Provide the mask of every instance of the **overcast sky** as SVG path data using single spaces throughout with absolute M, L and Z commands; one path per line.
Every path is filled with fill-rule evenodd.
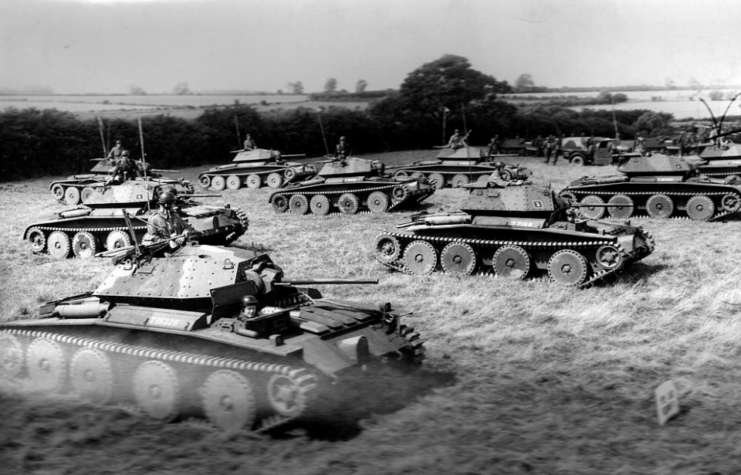
M 447 53 L 468 57 L 474 68 L 512 84 L 521 73 L 530 73 L 537 85 L 552 87 L 569 86 L 664 85 L 668 77 L 683 87 L 692 77 L 704 84 L 741 84 L 741 0 L 151 0 L 0 0 L 0 88 L 18 88 L 28 85 L 50 86 L 56 93 L 127 93 L 133 84 L 150 93 L 171 92 L 176 84 L 186 81 L 192 91 L 237 89 L 259 91 L 287 90 L 287 82 L 302 81 L 307 92 L 322 90 L 327 78 L 336 78 L 340 89 L 354 90 L 357 80 L 366 79 L 370 89 L 397 88 L 410 71 Z

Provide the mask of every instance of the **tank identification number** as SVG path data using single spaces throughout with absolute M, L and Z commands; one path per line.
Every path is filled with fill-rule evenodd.
M 154 316 L 149 318 L 149 324 L 158 326 L 175 327 L 182 326 L 182 322 L 178 319 Z
M 510 221 L 509 224 L 513 226 L 528 227 L 538 227 L 540 226 L 536 223 L 527 221 Z
M 660 182 L 669 182 L 676 181 L 675 179 L 668 177 L 657 177 L 657 181 Z

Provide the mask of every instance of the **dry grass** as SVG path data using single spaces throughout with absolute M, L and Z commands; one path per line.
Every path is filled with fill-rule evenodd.
M 64 400 L 51 404 L 4 396 L 5 415 L 0 433 L 0 461 L 11 470 L 52 473 L 307 473 L 408 474 L 425 473 L 693 473 L 738 473 L 741 469 L 741 287 L 741 222 L 714 223 L 641 221 L 657 240 L 656 252 L 614 280 L 583 291 L 564 289 L 543 280 L 510 282 L 490 277 L 458 278 L 442 274 L 418 278 L 386 271 L 372 259 L 371 244 L 378 231 L 404 219 L 404 214 L 314 217 L 275 215 L 266 202 L 270 191 L 240 191 L 204 201 L 224 201 L 243 208 L 251 218 L 251 229 L 239 242 L 262 244 L 291 277 L 379 277 L 380 286 L 327 286 L 324 294 L 370 302 L 391 301 L 415 313 L 409 320 L 425 337 L 428 354 L 425 370 L 411 380 L 401 401 L 387 408 L 375 407 L 338 422 L 300 428 L 279 438 L 240 436 L 229 441 L 185 425 L 160 426 L 110 409 L 86 407 L 81 412 Z M 5 244 L 0 257 L 0 319 L 15 318 L 34 309 L 40 302 L 93 288 L 109 270 L 106 261 L 57 261 L 31 254 L 19 238 L 24 226 L 63 207 L 52 202 L 44 180 L 6 184 L 0 188 L 0 238 Z M 653 389 L 670 378 L 682 383 L 681 414 L 662 428 L 656 422 Z M 547 176 L 557 190 L 582 174 L 614 174 L 614 168 L 547 167 L 534 159 L 521 160 L 539 178 Z M 465 196 L 461 190 L 443 190 L 427 200 L 429 210 L 456 210 Z M 376 156 L 388 162 L 433 157 L 431 151 Z M 194 181 L 199 169 L 183 172 Z

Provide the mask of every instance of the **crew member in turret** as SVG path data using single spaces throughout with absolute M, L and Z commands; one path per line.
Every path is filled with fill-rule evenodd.
M 455 149 L 453 150 L 468 146 L 466 141 L 466 137 L 463 137 L 458 129 L 456 129 L 450 139 L 448 144 L 448 148 Z
M 133 179 L 142 175 L 139 169 L 131 158 L 129 152 L 123 149 L 120 159 L 117 164 L 111 172 L 115 181 L 122 182 L 128 179 Z
M 122 143 L 120 140 L 116 140 L 116 144 L 109 152 L 107 158 L 112 160 L 119 161 L 124 150 Z
M 352 155 L 352 151 L 351 147 L 344 136 L 341 136 L 339 142 L 336 147 L 335 152 L 335 157 L 337 158 L 344 164 L 346 158 Z
M 253 150 L 257 148 L 256 142 L 252 139 L 250 134 L 246 134 L 245 139 L 243 145 L 244 150 L 249 151 Z
M 149 217 L 147 224 L 147 231 L 142 240 L 142 245 L 150 245 L 165 240 L 169 240 L 169 245 L 171 249 L 176 249 L 183 245 L 188 237 L 195 233 L 192 227 L 181 218 L 174 208 L 174 204 L 176 200 L 175 192 L 171 190 L 166 190 L 161 192 L 158 200 L 159 204 L 158 210 Z

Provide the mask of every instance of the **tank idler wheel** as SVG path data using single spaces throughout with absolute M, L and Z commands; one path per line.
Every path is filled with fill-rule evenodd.
M 564 249 L 553 254 L 549 260 L 547 268 L 549 276 L 557 283 L 568 286 L 577 286 L 581 284 L 586 280 L 588 272 L 588 265 L 586 260 L 579 252 L 569 249 Z
M 115 230 L 110 232 L 107 236 L 106 241 L 106 250 L 111 251 L 127 247 L 132 245 L 130 237 L 128 233 L 118 230 Z
M 360 204 L 359 200 L 357 196 L 351 193 L 346 193 L 341 195 L 338 201 L 338 206 L 341 212 L 344 214 L 352 215 L 357 213 L 359 209 Z
M 273 172 L 268 175 L 267 179 L 267 183 L 269 187 L 275 189 L 275 188 L 279 188 L 283 183 L 283 178 L 280 174 Z
M 204 189 L 208 189 L 211 185 L 211 177 L 207 176 L 208 175 L 204 175 L 199 178 L 200 186 Z
M 55 199 L 60 200 L 58 201 L 63 201 L 65 197 L 65 192 L 64 187 L 60 184 L 56 184 L 52 187 L 51 192 Z
M 393 197 L 397 203 L 403 201 L 407 199 L 410 193 L 410 191 L 408 187 L 404 185 L 401 185 L 394 188 L 392 192 Z
M 226 182 L 224 177 L 222 176 L 214 176 L 211 180 L 211 186 L 213 190 L 217 191 L 221 191 L 225 190 L 226 186 Z
M 242 181 L 240 177 L 236 175 L 231 175 L 227 177 L 226 181 L 226 185 L 229 190 L 236 190 L 240 189 L 242 185 Z
M 409 177 L 409 173 L 405 170 L 396 170 L 393 175 L 395 179 L 396 178 L 401 179 L 406 179 Z
M 307 403 L 307 393 L 306 389 L 313 384 L 314 380 L 313 376 L 307 375 L 301 380 L 296 380 L 284 375 L 273 375 L 268 383 L 268 400 L 272 408 L 279 414 L 286 417 L 294 417 L 299 415 L 305 410 Z
M 613 205 L 619 205 L 608 208 L 608 212 L 612 218 L 619 219 L 628 219 L 634 213 L 634 203 L 632 199 L 625 195 L 615 195 L 608 200 L 608 204 Z
M 308 200 L 305 195 L 297 194 L 290 197 L 289 203 L 289 207 L 292 213 L 299 215 L 306 215 L 309 211 L 309 205 Z
M 261 176 L 255 174 L 251 174 L 247 176 L 246 181 L 247 187 L 250 189 L 258 189 L 262 187 L 262 180 Z
M 433 173 L 429 176 L 429 180 L 431 183 L 433 188 L 436 190 L 442 189 L 445 185 L 446 183 L 444 175 L 440 173 Z
M 401 245 L 399 241 L 396 237 L 388 235 L 380 235 L 376 238 L 374 247 L 377 260 L 383 264 L 388 264 L 392 263 L 398 259 L 401 253 Z
M 741 198 L 738 194 L 734 193 L 726 193 L 721 199 L 720 203 L 723 210 L 729 213 L 735 213 L 741 209 Z
M 14 380 L 18 377 L 23 367 L 23 350 L 21 345 L 17 338 L 13 335 L 0 333 L 0 379 Z
M 406 249 L 403 257 L 405 266 L 413 273 L 422 275 L 432 273 L 437 266 L 437 252 L 431 244 L 425 241 L 418 240 L 411 243 Z
M 74 255 L 79 258 L 90 258 L 94 256 L 98 250 L 98 245 L 95 236 L 89 232 L 85 231 L 80 231 L 73 236 L 72 245 Z
M 579 210 L 583 216 L 589 219 L 597 220 L 603 217 L 605 213 L 605 208 L 601 206 L 590 206 L 593 205 L 603 205 L 604 203 L 603 199 L 596 195 L 588 195 L 582 200 L 580 204 L 583 205 Z
M 111 363 L 107 355 L 102 351 L 91 348 L 81 348 L 72 356 L 70 366 L 70 380 L 72 389 L 78 397 L 85 401 L 101 405 L 109 402 L 113 395 L 114 376 Z
M 331 205 L 330 201 L 328 197 L 324 195 L 314 195 L 310 201 L 310 209 L 313 214 L 320 216 L 324 216 L 328 214 L 331 209 Z
M 81 194 L 79 189 L 74 187 L 68 187 L 65 191 L 64 199 L 65 203 L 71 206 L 76 205 L 80 203 L 80 196 Z
M 26 358 L 27 368 L 29 379 L 33 389 L 51 393 L 57 392 L 61 390 L 63 386 L 66 374 L 65 368 L 66 364 L 63 349 L 59 344 L 51 340 L 43 338 L 38 338 L 29 345 Z
M 133 378 L 133 390 L 135 399 L 140 409 L 146 414 L 155 419 L 165 422 L 172 420 L 177 416 L 180 397 L 180 389 L 176 371 L 169 365 L 153 359 L 140 365 L 135 372 Z
M 662 194 L 658 194 L 650 197 L 647 201 L 647 212 L 649 216 L 653 218 L 662 219 L 670 217 L 674 209 L 674 204 L 671 198 Z
M 272 197 L 271 202 L 273 208 L 276 212 L 283 213 L 287 211 L 289 207 L 289 201 L 286 195 L 279 194 Z
M 69 236 L 65 233 L 61 231 L 53 231 L 47 240 L 47 246 L 49 254 L 53 257 L 59 259 L 63 259 L 68 257 L 71 249 L 71 244 Z
M 43 231 L 37 227 L 33 227 L 28 231 L 27 235 L 27 239 L 30 245 L 31 251 L 36 254 L 41 253 L 45 250 L 46 246 L 46 238 Z
M 82 189 L 82 191 L 80 197 L 82 203 L 87 203 L 90 198 L 94 193 L 95 192 L 93 188 L 89 187 L 86 187 Z
M 619 249 L 612 245 L 603 245 L 597 249 L 595 256 L 597 264 L 605 270 L 612 270 L 618 268 L 622 262 L 622 254 Z
M 367 201 L 367 205 L 370 211 L 374 213 L 381 213 L 387 211 L 389 206 L 389 200 L 388 196 L 384 193 L 380 191 L 373 191 L 369 196 Z
M 463 275 L 470 275 L 474 272 L 476 265 L 476 255 L 472 247 L 465 243 L 460 243 L 452 242 L 445 246 L 440 255 L 440 263 L 443 270 L 448 273 Z
M 220 370 L 213 373 L 207 378 L 201 391 L 204 412 L 208 420 L 215 426 L 228 434 L 233 434 L 244 428 L 249 429 L 253 427 L 256 417 L 256 402 L 250 382 L 246 377 L 234 371 L 228 370 Z
M 469 183 L 469 179 L 466 175 L 460 174 L 455 174 L 451 180 L 451 185 L 453 188 L 457 188 L 467 184 Z
M 492 259 L 494 272 L 498 276 L 514 280 L 522 280 L 526 278 L 530 272 L 531 268 L 531 260 L 529 254 L 522 248 L 518 246 L 503 246 L 496 251 Z
M 687 213 L 690 219 L 700 221 L 707 221 L 715 214 L 715 207 L 712 201 L 709 197 L 702 195 L 694 196 L 687 202 Z

